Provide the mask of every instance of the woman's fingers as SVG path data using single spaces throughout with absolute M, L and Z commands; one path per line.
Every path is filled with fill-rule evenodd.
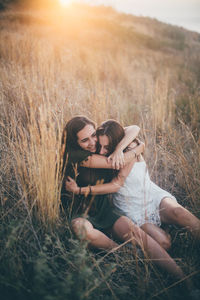
M 115 168 L 118 170 L 123 167 L 123 161 L 119 159 L 115 162 Z
M 68 189 L 75 185 L 76 185 L 76 183 L 72 178 L 68 176 L 66 181 L 65 184 L 66 189 Z
M 108 163 L 112 161 L 112 157 L 111 155 L 108 157 L 107 158 Z
M 108 162 L 111 162 L 112 166 L 112 168 L 114 168 L 115 170 L 116 166 L 116 161 L 115 157 L 112 156 L 114 155 L 110 155 L 107 159 Z
M 119 170 L 120 168 L 124 167 L 125 163 L 124 159 L 124 155 L 123 151 L 120 151 L 116 152 L 115 154 L 115 152 L 108 157 L 108 162 L 112 162 L 112 168 Z
M 68 175 L 67 180 L 69 183 L 72 183 L 76 181 L 73 179 L 69 176 Z
M 119 160 L 115 158 L 116 159 L 113 159 L 112 163 L 112 167 L 116 169 L 120 168 L 119 167 Z
M 123 153 L 121 160 L 122 167 L 126 166 L 125 165 L 124 155 Z
M 79 188 L 76 182 L 70 177 L 69 180 L 66 180 L 65 185 L 66 190 L 70 192 L 77 193 L 78 193 L 79 189 Z
M 124 155 L 122 155 L 119 157 L 118 158 L 116 161 L 116 162 L 118 169 L 123 168 L 125 164 L 124 157 Z
M 66 181 L 65 185 L 66 189 L 67 189 L 71 188 L 72 184 L 71 183 Z

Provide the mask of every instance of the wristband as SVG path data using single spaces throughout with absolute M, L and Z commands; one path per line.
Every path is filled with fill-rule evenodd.
M 79 195 L 81 195 L 81 187 L 79 187 Z

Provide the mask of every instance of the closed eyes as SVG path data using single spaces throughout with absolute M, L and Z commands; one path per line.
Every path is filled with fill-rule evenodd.
M 103 148 L 107 150 L 109 150 L 109 146 L 104 146 L 100 145 L 101 150 Z

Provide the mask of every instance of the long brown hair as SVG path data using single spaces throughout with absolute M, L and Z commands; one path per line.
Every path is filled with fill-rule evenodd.
M 119 142 L 121 141 L 125 134 L 124 128 L 118 122 L 114 120 L 110 119 L 102 123 L 97 129 L 97 137 L 104 135 L 105 135 L 108 137 L 109 141 L 109 145 L 108 153 L 107 155 L 111 154 L 115 149 Z
M 63 131 L 62 139 L 63 159 L 63 165 L 65 165 L 66 164 L 67 154 L 70 152 L 81 149 L 81 148 L 77 141 L 77 133 L 81 130 L 87 125 L 91 125 L 95 128 L 96 128 L 95 123 L 91 120 L 88 118 L 84 116 L 76 116 L 74 117 L 68 121 Z

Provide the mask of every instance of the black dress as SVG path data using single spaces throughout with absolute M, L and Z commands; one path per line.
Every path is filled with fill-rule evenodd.
M 112 204 L 112 194 L 96 195 L 95 196 L 91 195 L 86 196 L 82 195 L 70 195 L 67 193 L 63 183 L 62 196 L 62 202 L 63 206 L 67 208 L 68 214 L 71 220 L 78 217 L 83 217 L 89 220 L 93 225 L 96 229 L 103 230 L 112 227 L 117 220 L 123 214 Z M 94 185 L 99 182 L 103 183 L 107 183 L 112 179 L 113 175 L 113 170 L 107 169 L 99 169 L 85 168 L 80 166 L 80 162 L 87 160 L 88 156 L 92 155 L 92 153 L 88 151 L 82 150 L 78 150 L 71 152 L 68 156 L 68 163 L 66 167 L 65 175 L 71 177 L 76 180 L 78 186 Z

